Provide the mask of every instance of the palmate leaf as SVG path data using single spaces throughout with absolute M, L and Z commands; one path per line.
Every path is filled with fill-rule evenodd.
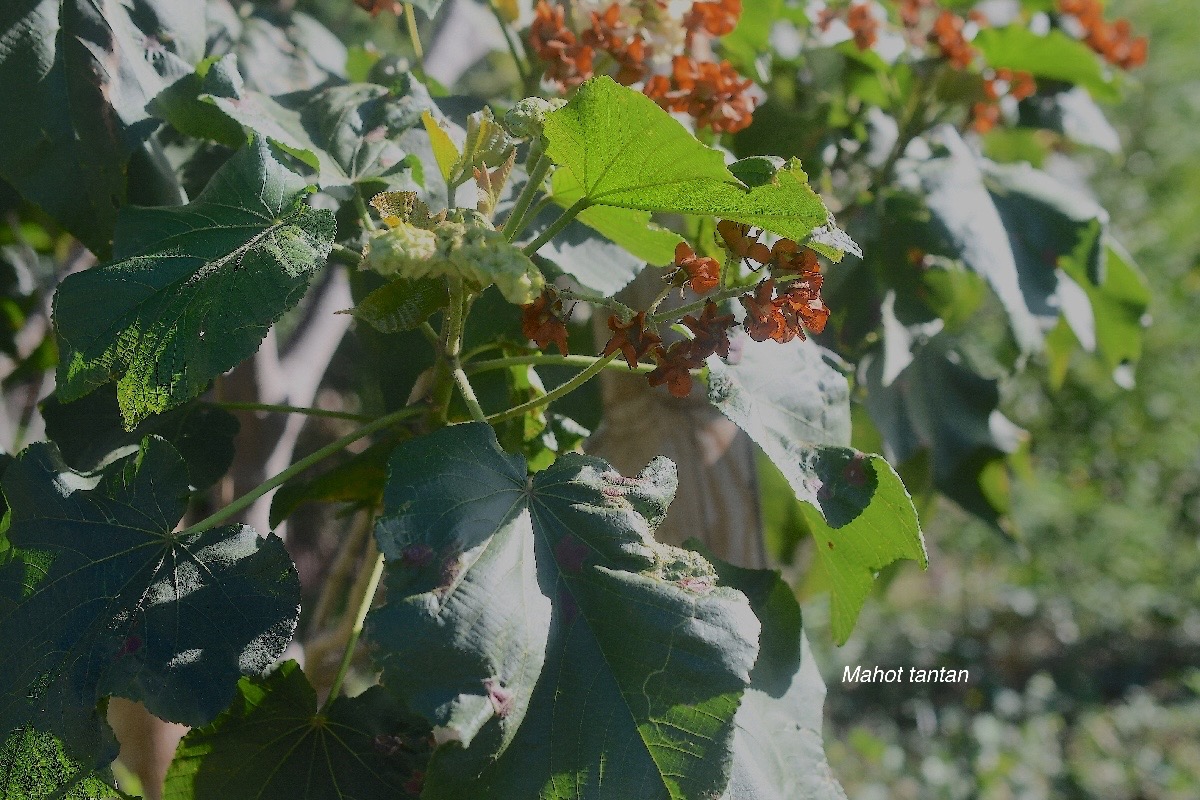
M 106 740 L 90 758 L 81 763 L 64 752 L 62 742 L 56 736 L 27 727 L 11 733 L 0 744 L 0 796 L 8 800 L 105 800 L 125 797 L 98 775 L 106 772 L 105 766 L 116 756 L 118 746 L 109 731 Z
M 738 363 L 732 364 L 711 356 L 709 397 L 713 404 L 749 435 L 779 469 L 803 504 L 803 513 L 816 541 L 816 552 L 832 582 L 831 622 L 835 640 L 844 643 L 872 586 L 876 572 L 896 560 L 912 559 L 926 565 L 924 545 L 913 502 L 892 467 L 882 458 L 850 449 L 849 389 L 845 377 L 825 362 L 820 348 L 809 340 L 784 344 L 747 342 Z
M 266 678 L 242 678 L 232 706 L 209 725 L 192 730 L 182 741 L 167 775 L 164 793 L 165 800 L 365 800 L 416 797 L 420 790 L 411 791 L 414 771 L 424 766 L 422 729 L 383 688 L 373 687 L 353 698 L 338 697 L 325 712 L 318 713 L 317 694 L 296 662 L 287 660 Z
M 802 629 L 801 612 L 794 592 L 776 571 L 739 568 L 716 559 L 692 541 L 686 545 L 698 550 L 716 567 L 722 583 L 745 593 L 762 625 L 759 655 L 736 717 L 733 773 L 723 800 L 845 800 L 845 794 L 834 777 L 823 753 L 822 729 L 825 688 Z
M 204 5 L 200 3 L 161 3 L 72 0 L 14 0 L 0 4 L 0 30 L 5 31 L 4 46 L 0 48 L 0 105 L 7 110 L 0 120 L 0 175 L 103 258 L 109 254 L 118 208 L 125 203 L 131 159 L 145 182 L 162 184 L 146 193 L 180 197 L 178 183 L 168 171 L 155 166 L 161 156 L 147 140 L 154 127 L 145 109 L 149 100 L 172 80 L 186 74 L 204 53 Z
M 402 444 L 394 453 L 377 540 L 388 561 L 388 603 L 371 614 L 369 629 L 387 686 L 430 722 L 439 743 L 425 783 L 424 798 L 699 798 L 720 793 L 728 781 L 734 715 L 754 661 L 759 626 L 743 594 L 718 585 L 712 568 L 699 555 L 656 543 L 651 536 L 675 490 L 672 463 L 658 458 L 637 478 L 623 478 L 600 459 L 566 454 L 544 471 L 528 478 L 524 459 L 501 452 L 490 426 L 466 423 Z
M 750 186 L 725 164 L 724 154 L 699 142 L 684 126 L 640 92 L 621 86 L 605 75 L 585 82 L 566 106 L 548 115 L 544 128 L 547 155 L 572 174 L 582 193 L 592 204 L 645 211 L 714 216 L 750 224 L 809 245 L 835 260 L 858 248 L 833 225 L 832 217 L 819 196 L 808 186 L 807 177 L 797 160 L 793 160 L 757 185 Z
M 329 211 L 311 209 L 304 200 L 310 189 L 301 178 L 283 167 L 262 139 L 240 150 L 224 165 L 197 200 L 183 207 L 124 209 L 118 222 L 116 261 L 67 277 L 54 296 L 54 315 L 62 356 L 58 372 L 58 396 L 66 403 L 118 378 L 118 399 L 127 428 L 132 428 L 149 416 L 179 405 L 203 392 L 210 380 L 254 353 L 272 323 L 301 298 L 315 269 L 323 263 L 333 245 L 334 221 Z
M 81 476 L 63 465 L 52 445 L 38 443 L 25 450 L 5 472 L 2 488 L 10 506 L 9 550 L 0 573 L 0 637 L 6 643 L 0 658 L 0 736 L 7 743 L 29 731 L 59 739 L 66 757 L 86 764 L 111 760 L 110 737 L 96 704 L 111 694 L 142 702 L 157 716 L 195 726 L 210 721 L 230 702 L 238 676 L 262 673 L 287 645 L 298 618 L 299 586 L 296 570 L 278 537 L 261 538 L 246 526 L 228 526 L 183 536 L 172 532 L 185 510 L 189 481 L 184 463 L 168 443 L 148 437 L 137 454 L 116 463 L 98 477 Z

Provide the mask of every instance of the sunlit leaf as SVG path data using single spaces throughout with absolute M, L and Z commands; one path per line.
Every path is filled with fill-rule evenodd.
M 118 398 L 127 428 L 132 428 L 150 415 L 175 407 L 203 392 L 210 380 L 254 353 L 271 324 L 301 298 L 315 269 L 322 265 L 331 248 L 334 226 L 330 212 L 311 209 L 304 200 L 310 190 L 303 179 L 281 166 L 262 139 L 235 154 L 194 202 L 182 207 L 127 209 L 120 215 L 115 261 L 68 277 L 56 292 L 53 314 L 63 356 L 58 371 L 58 396 L 68 403 L 117 378 Z

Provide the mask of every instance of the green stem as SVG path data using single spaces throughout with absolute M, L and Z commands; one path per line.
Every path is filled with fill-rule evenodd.
M 603 359 L 599 357 L 580 355 L 569 355 L 533 354 L 533 355 L 509 357 L 466 363 L 465 368 L 468 373 L 474 373 L 525 365 L 542 366 L 570 366 L 588 368 Z M 656 369 L 656 364 L 642 362 L 636 365 L 632 371 L 636 373 L 646 373 Z M 630 371 L 624 363 L 609 361 L 604 367 L 614 370 Z
M 362 255 L 357 251 L 334 242 L 330 253 L 329 260 L 333 262 L 340 263 L 346 266 L 356 268 L 360 266 L 362 261 Z
M 290 479 L 325 459 L 337 454 L 356 441 L 415 415 L 421 411 L 417 408 L 404 408 L 373 420 L 298 461 L 218 511 L 183 530 L 176 535 L 181 538 L 208 530 L 226 521 L 251 505 L 261 497 Z
M 596 359 L 594 363 L 567 382 L 543 396 L 496 414 L 487 417 L 486 421 L 491 424 L 502 422 L 522 415 L 529 411 L 548 404 L 570 393 L 581 386 L 599 373 L 618 355 L 620 351 L 615 351 L 611 354 Z
M 486 416 L 474 392 L 467 375 L 462 366 L 457 366 L 453 371 L 453 376 L 461 394 L 472 416 L 475 421 L 485 421 Z
M 364 199 L 356 189 L 354 195 L 356 209 L 363 226 L 366 231 L 374 231 L 376 226 Z
M 579 290 L 556 289 L 556 293 L 560 298 L 588 303 L 594 305 L 609 308 L 619 313 L 623 321 L 627 321 L 635 315 L 633 309 L 614 298 L 606 297 L 602 295 Z
M 409 2 L 404 4 L 404 9 L 405 19 L 411 41 L 417 61 L 423 66 L 424 53 L 419 34 L 416 21 L 413 3 Z
M 516 42 L 513 36 L 508 23 L 504 18 L 495 0 L 487 0 L 487 4 L 495 17 L 503 34 L 510 53 L 513 58 L 523 87 L 529 84 L 529 67 L 519 53 L 516 46 Z
M 535 142 L 531 147 L 530 157 L 532 165 L 525 184 L 504 224 L 502 231 L 509 242 L 513 241 L 525 226 L 525 219 L 534 198 L 542 186 L 549 171 L 553 165 L 551 160 L 542 152 L 540 146 Z
M 534 255 L 539 248 L 564 229 L 580 213 L 590 206 L 590 201 L 587 197 L 583 197 L 565 211 L 547 228 L 538 237 L 523 248 L 523 252 L 528 256 Z
M 426 321 L 421 323 L 418 329 L 435 348 L 440 347 L 440 338 L 438 333 L 428 321 Z
M 723 301 L 744 294 L 747 290 L 746 286 L 728 288 L 712 294 L 691 303 L 647 316 L 647 325 L 655 325 L 665 322 L 673 322 L 694 311 L 701 311 L 708 302 L 719 303 Z M 778 285 L 790 281 L 777 281 Z
M 339 695 L 342 685 L 347 674 L 368 613 L 373 603 L 384 568 L 384 556 L 380 553 L 376 558 L 370 578 L 358 606 L 354 622 L 337 672 L 326 699 L 318 713 L 325 713 Z
M 234 411 L 261 411 L 278 413 L 301 414 L 312 416 L 342 419 L 360 422 L 369 422 L 374 418 L 366 415 L 308 407 L 299 407 L 293 406 L 251 402 L 232 402 L 221 401 L 207 403 L 207 405 L 218 407 Z

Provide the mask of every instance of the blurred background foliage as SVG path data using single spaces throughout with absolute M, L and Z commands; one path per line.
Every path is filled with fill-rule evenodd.
M 1031 472 L 1013 487 L 1011 541 L 941 498 L 923 515 L 931 565 L 927 574 L 906 564 L 867 607 L 848 645 L 836 649 L 816 629 L 824 612 L 819 600 L 807 606 L 809 630 L 830 688 L 828 746 L 833 767 L 851 798 L 1075 798 L 1191 800 L 1200 796 L 1200 402 L 1200 341 L 1193 326 L 1200 315 L 1200 227 L 1195 223 L 1200 184 L 1195 135 L 1200 119 L 1200 60 L 1192 0 L 1113 0 L 1110 15 L 1129 17 L 1152 41 L 1150 64 L 1133 75 L 1125 101 L 1108 109 L 1124 143 L 1124 156 L 1078 153 L 1115 230 L 1151 281 L 1153 319 L 1132 389 L 1118 388 L 1098 360 L 1077 353 L 1057 390 L 1041 370 L 1030 370 L 1004 388 L 1003 412 L 1032 435 Z M 843 664 L 968 668 L 970 685 L 854 685 L 840 682 Z

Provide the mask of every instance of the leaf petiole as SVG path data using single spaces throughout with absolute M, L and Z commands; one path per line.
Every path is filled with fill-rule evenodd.
M 416 415 L 423 410 L 418 407 L 407 407 L 378 418 L 366 424 L 299 460 L 216 512 L 179 532 L 180 537 L 192 535 L 216 527 L 251 505 L 267 493 L 316 464 L 340 452 L 355 441 Z
M 337 698 L 349 668 L 368 613 L 373 603 L 384 567 L 384 557 L 381 552 L 376 558 L 372 572 L 358 605 L 353 625 L 337 672 L 328 694 L 319 712 L 324 714 Z
M 596 359 L 592 364 L 569 381 L 540 397 L 509 409 L 486 417 L 485 421 L 493 425 L 522 415 L 527 412 L 548 404 L 572 392 L 597 375 L 612 361 L 620 354 L 618 350 L 608 355 Z
M 590 199 L 582 196 L 577 202 L 567 209 L 548 227 L 535 239 L 523 247 L 523 252 L 528 256 L 534 255 L 540 247 L 549 241 L 566 227 L 583 211 L 591 205 Z

